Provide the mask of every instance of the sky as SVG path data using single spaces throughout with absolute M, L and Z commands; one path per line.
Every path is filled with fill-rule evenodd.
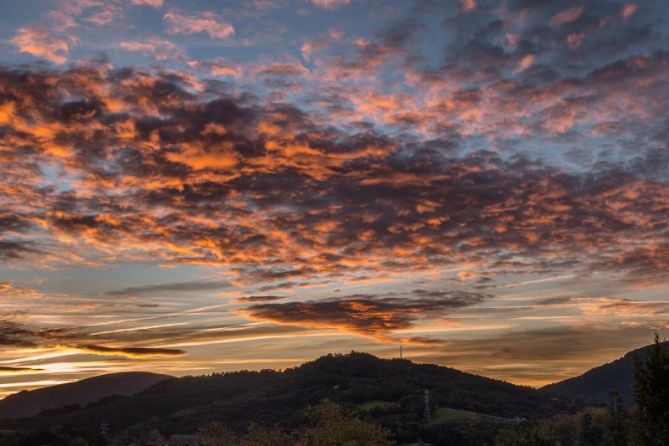
M 0 0 L 0 396 L 104 373 L 143 370 L 179 375 L 243 369 L 287 368 L 327 353 L 366 351 L 385 358 L 403 356 L 536 387 L 576 375 L 669 332 L 669 9 L 664 0 L 625 1 L 469 0 L 456 1 L 302 0 L 197 1 L 193 0 Z

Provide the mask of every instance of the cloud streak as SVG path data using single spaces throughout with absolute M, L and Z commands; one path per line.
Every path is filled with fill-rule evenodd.
M 231 287 L 231 282 L 224 280 L 217 281 L 201 281 L 181 282 L 161 284 L 130 287 L 122 289 L 109 291 L 109 294 L 117 296 L 144 295 L 159 295 L 163 293 L 178 292 L 176 293 L 218 290 Z

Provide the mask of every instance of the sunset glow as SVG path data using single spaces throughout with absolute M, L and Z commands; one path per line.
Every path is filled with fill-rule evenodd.
M 0 29 L 0 395 L 117 371 L 150 371 L 179 375 L 243 369 L 286 368 L 329 352 L 366 351 L 385 358 L 398 356 L 401 343 L 405 357 L 528 385 L 542 385 L 579 374 L 669 332 L 669 9 L 663 1 L 598 0 L 575 2 L 503 1 L 259 0 L 243 1 L 155 0 L 30 0 L 2 3 Z

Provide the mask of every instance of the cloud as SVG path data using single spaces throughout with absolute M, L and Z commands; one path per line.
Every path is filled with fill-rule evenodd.
M 10 319 L 2 318 L 0 321 L 0 345 L 28 347 L 37 346 L 44 343 L 55 342 L 70 338 L 73 334 L 69 329 L 59 328 L 48 328 L 36 329 Z
M 653 330 L 646 326 L 607 326 L 582 325 L 578 326 L 563 326 L 499 334 L 492 337 L 481 337 L 465 340 L 455 340 L 448 342 L 440 353 L 429 353 L 420 356 L 422 360 L 439 363 L 447 363 L 454 367 L 475 372 L 483 375 L 530 385 L 541 386 L 578 375 L 592 368 L 619 358 L 633 348 L 646 345 L 652 341 Z
M 637 5 L 633 3 L 627 3 L 621 8 L 620 13 L 621 18 L 625 20 L 626 19 L 630 17 L 636 13 L 638 9 Z
M 125 347 L 121 348 L 108 347 L 91 344 L 78 344 L 67 346 L 67 348 L 74 348 L 83 352 L 106 356 L 106 355 L 117 356 L 121 356 L 133 358 L 152 357 L 164 357 L 181 356 L 185 354 L 183 350 L 164 348 Z
M 215 281 L 201 281 L 183 282 L 160 284 L 131 287 L 118 290 L 109 291 L 110 295 L 124 296 L 129 295 L 159 295 L 163 293 L 205 291 L 222 289 L 231 287 L 231 283 L 226 280 L 219 280 Z
M 662 19 L 648 3 L 627 18 L 622 2 L 598 1 L 560 5 L 543 1 L 515 0 L 500 9 L 466 2 L 426 2 L 380 19 L 360 36 L 329 28 L 283 45 L 285 53 L 263 39 L 284 35 L 272 12 L 243 8 L 212 14 L 165 8 L 164 31 L 204 33 L 204 38 L 227 35 L 219 25 L 261 20 L 255 30 L 239 29 L 239 45 L 255 44 L 250 58 L 195 60 L 175 43 L 200 46 L 202 39 L 139 39 L 123 33 L 120 58 L 133 51 L 163 63 L 140 68 L 110 62 L 78 62 L 68 69 L 41 64 L 0 67 L 0 178 L 0 262 L 12 267 L 61 271 L 125 263 L 174 267 L 175 275 L 190 268 L 215 268 L 246 294 L 174 276 L 174 284 L 154 284 L 111 291 L 134 299 L 35 296 L 9 283 L 0 288 L 11 310 L 26 302 L 36 313 L 1 339 L 36 349 L 84 345 L 95 332 L 95 345 L 116 348 L 224 342 L 301 333 L 313 326 L 339 330 L 383 343 L 423 331 L 423 320 L 436 325 L 442 315 L 473 314 L 486 320 L 463 320 L 458 337 L 493 339 L 499 332 L 466 330 L 494 320 L 505 331 L 585 320 L 656 326 L 667 306 L 646 298 L 664 290 L 669 266 L 669 170 L 668 141 L 669 57 Z M 492 300 L 485 305 L 430 310 L 422 300 L 440 299 L 428 293 L 384 294 L 382 290 L 418 288 L 411 282 L 431 277 L 430 287 L 456 286 L 500 296 L 499 310 Z M 59 23 L 43 28 L 52 36 L 74 45 L 78 21 L 115 11 L 86 2 L 64 2 Z M 182 293 L 222 295 L 221 307 L 185 314 L 169 309 Z M 214 321 L 237 318 L 225 312 L 242 307 L 269 323 L 247 322 L 267 331 L 235 331 Z M 573 294 L 566 303 L 507 305 L 509 289 L 541 296 Z M 547 370 L 565 373 L 582 352 L 551 363 Z M 518 361 L 505 369 L 506 376 L 538 373 Z M 41 324 L 47 316 L 66 325 L 60 332 Z M 165 296 L 153 308 L 140 296 Z M 434 28 L 434 17 L 448 17 L 441 27 Z M 361 285 L 370 295 L 349 295 Z M 89 44 L 77 47 L 77 57 L 90 50 Z M 262 293 L 286 295 L 283 301 Z
M 140 41 L 123 41 L 119 43 L 119 46 L 125 50 L 135 52 L 147 53 L 153 58 L 158 61 L 179 60 L 184 60 L 186 57 L 186 53 L 183 48 L 169 41 L 155 37 L 153 37 Z
M 477 304 L 486 299 L 486 295 L 457 291 L 431 291 L 417 290 L 418 297 L 380 297 L 363 295 L 314 301 L 259 304 L 248 307 L 244 313 L 253 319 L 310 328 L 334 328 L 369 337 L 381 342 L 398 342 L 392 335 L 394 331 L 411 328 L 418 321 L 424 318 L 441 317 L 456 309 Z M 419 344 L 433 344 L 439 341 L 425 338 L 408 338 L 403 341 Z
M 0 345 L 28 348 L 75 350 L 91 354 L 106 356 L 122 356 L 130 358 L 170 356 L 179 356 L 185 354 L 185 351 L 169 348 L 131 347 L 110 347 L 88 343 L 80 343 L 87 338 L 87 334 L 74 327 L 44 328 L 37 328 L 4 317 L 0 322 Z
M 549 24 L 554 27 L 559 27 L 565 25 L 574 21 L 580 17 L 584 10 L 584 6 L 576 6 L 564 10 L 552 16 L 549 21 Z
M 211 39 L 226 39 L 234 35 L 235 31 L 234 27 L 219 16 L 212 12 L 203 12 L 197 15 L 183 15 L 178 13 L 171 9 L 163 16 L 163 20 L 168 24 L 168 32 L 171 34 L 189 34 L 204 33 L 208 34 Z
M 46 370 L 39 368 L 23 367 L 18 367 L 0 366 L 0 374 L 14 374 L 33 373 L 42 372 Z
M 106 26 L 124 20 L 125 12 L 121 6 L 113 4 L 106 4 L 101 6 L 98 10 L 92 13 L 83 19 L 86 22 L 92 23 L 99 26 Z
M 163 6 L 164 0 L 130 0 L 133 5 L 141 6 L 141 5 L 154 7 L 155 8 L 160 8 Z
M 515 71 L 515 73 L 519 73 L 524 71 L 531 67 L 534 63 L 535 57 L 533 54 L 528 54 L 523 57 L 520 61 Z
M 286 298 L 288 296 L 265 295 L 252 295 L 250 296 L 244 296 L 234 299 L 235 302 L 245 303 L 256 302 L 265 302 L 278 300 Z
M 639 151 L 633 161 L 602 163 L 583 173 L 517 154 L 509 157 L 483 150 L 456 153 L 464 133 L 451 140 L 426 140 L 410 137 L 394 138 L 373 127 L 339 129 L 313 112 L 247 95 L 198 93 L 190 73 L 150 72 L 129 68 L 101 72 L 79 68 L 66 72 L 3 69 L 0 76 L 12 100 L 5 137 L 12 147 L 2 153 L 2 174 L 7 180 L 6 233 L 0 253 L 9 262 L 38 256 L 46 262 L 73 263 L 95 259 L 95 253 L 176 264 L 226 265 L 245 282 L 289 281 L 305 285 L 361 274 L 422 269 L 475 262 L 479 276 L 576 268 L 627 274 L 636 280 L 660 279 L 667 265 L 665 245 L 656 238 L 667 212 L 662 153 Z M 450 115 L 497 132 L 506 132 L 505 119 L 517 112 L 526 114 L 524 133 L 550 129 L 549 138 L 565 138 L 575 126 L 589 126 L 587 110 L 596 105 L 605 115 L 595 117 L 610 128 L 614 101 L 633 101 L 640 97 L 661 97 L 666 56 L 631 58 L 594 71 L 577 82 L 556 80 L 547 90 L 514 84 L 496 85 L 485 92 L 470 88 L 417 113 L 422 126 Z M 42 178 L 35 163 L 57 163 L 73 178 L 80 193 L 47 189 L 25 182 L 25 178 Z M 406 113 L 404 98 L 360 95 L 356 100 L 375 113 Z M 626 119 L 644 121 L 647 113 L 626 102 Z M 76 85 L 78 100 L 64 101 L 72 85 Z M 646 102 L 659 115 L 666 102 Z M 410 126 L 413 121 L 404 116 L 386 118 Z M 531 105 L 539 107 L 531 113 L 523 109 Z M 123 195 L 107 193 L 113 187 Z M 625 243 L 633 233 L 635 244 Z
M 314 5 L 327 9 L 333 9 L 351 4 L 352 0 L 311 0 Z
M 18 287 L 14 285 L 10 282 L 4 281 L 0 281 L 0 297 L 4 296 L 9 297 L 25 297 L 34 298 L 40 296 L 41 294 L 35 290 L 26 288 Z
M 203 60 L 189 61 L 188 65 L 202 72 L 204 72 L 214 76 L 223 77 L 238 77 L 242 76 L 244 69 L 239 63 L 234 63 L 222 58 L 218 58 L 210 60 Z
M 477 9 L 477 0 L 460 0 L 461 7 L 464 13 L 465 12 L 466 13 L 471 12 Z
M 69 51 L 69 47 L 67 43 L 53 35 L 47 29 L 37 26 L 19 28 L 10 42 L 20 51 L 34 56 L 44 58 L 56 64 L 64 64 L 67 60 Z

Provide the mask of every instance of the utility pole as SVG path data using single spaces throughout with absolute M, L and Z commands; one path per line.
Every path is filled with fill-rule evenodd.
M 403 359 L 403 347 L 401 343 L 400 346 L 400 359 Z
M 431 413 L 429 399 L 429 391 L 426 389 L 424 393 L 424 423 L 427 424 L 431 423 Z

